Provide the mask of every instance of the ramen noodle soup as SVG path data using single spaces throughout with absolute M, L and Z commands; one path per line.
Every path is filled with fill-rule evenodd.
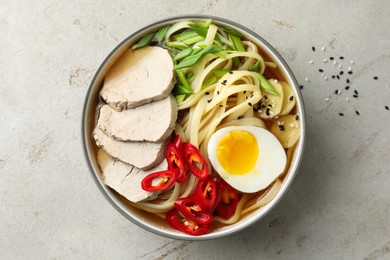
M 221 25 L 210 20 L 180 20 L 163 26 L 141 38 L 122 55 L 107 73 L 100 94 L 101 99 L 96 110 L 96 124 L 93 136 L 99 150 L 97 159 L 106 185 L 116 191 L 127 204 L 162 219 L 172 228 L 189 235 L 199 236 L 238 222 L 256 210 L 266 205 L 278 194 L 288 170 L 301 133 L 301 122 L 295 93 L 275 63 L 248 37 L 236 29 Z

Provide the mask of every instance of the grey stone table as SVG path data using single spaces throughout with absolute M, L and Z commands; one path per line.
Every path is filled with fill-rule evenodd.
M 0 259 L 287 259 L 390 259 L 390 139 L 390 112 L 384 108 L 390 105 L 390 33 L 389 2 L 385 0 L 369 1 L 225 1 L 221 0 L 175 1 L 68 1 L 0 0 L 0 7 L 0 238 Z M 221 239 L 203 242 L 189 242 L 170 240 L 145 231 L 132 224 L 113 209 L 96 187 L 85 161 L 82 149 L 80 133 L 82 108 L 89 81 L 99 64 L 116 44 L 137 29 L 159 19 L 175 15 L 191 13 L 216 15 L 241 23 L 261 35 L 276 47 L 290 65 L 303 89 L 307 113 L 307 144 L 303 164 L 290 190 L 278 206 L 257 224 L 235 235 Z

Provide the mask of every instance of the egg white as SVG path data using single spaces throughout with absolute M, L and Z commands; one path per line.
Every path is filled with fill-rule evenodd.
M 265 129 L 253 126 L 230 126 L 221 129 L 215 132 L 210 139 L 207 147 L 209 159 L 215 171 L 230 185 L 234 188 L 242 192 L 249 193 L 260 191 L 270 185 L 283 171 L 285 167 L 287 159 L 286 158 L 286 154 L 282 146 L 276 137 L 272 133 Z M 243 130 L 252 134 L 256 139 L 259 151 L 259 155 L 254 167 L 248 173 L 241 175 L 235 175 L 228 172 L 221 166 L 216 155 L 217 146 L 221 138 L 225 136 L 229 132 L 236 130 Z

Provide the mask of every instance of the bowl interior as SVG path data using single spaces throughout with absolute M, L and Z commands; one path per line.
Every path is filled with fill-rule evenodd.
M 273 208 L 285 193 L 297 172 L 303 152 L 305 133 L 305 122 L 303 101 L 299 89 L 298 85 L 292 73 L 287 64 L 271 45 L 258 35 L 243 26 L 227 20 L 215 17 L 205 16 L 186 16 L 184 17 L 172 18 L 157 22 L 138 31 L 128 37 L 124 40 L 113 50 L 110 53 L 98 69 L 93 78 L 86 97 L 83 114 L 82 131 L 85 153 L 93 176 L 97 185 L 107 199 L 117 210 L 131 221 L 147 230 L 163 236 L 177 239 L 196 240 L 200 240 L 219 237 L 232 234 L 254 223 L 260 219 Z M 103 184 L 101 170 L 98 165 L 96 160 L 97 156 L 97 147 L 92 137 L 92 133 L 96 123 L 96 108 L 99 102 L 99 93 L 102 87 L 104 76 L 119 57 L 142 36 L 156 30 L 158 28 L 167 24 L 189 19 L 193 20 L 211 18 L 215 24 L 232 27 L 241 31 L 246 38 L 250 39 L 257 44 L 261 53 L 265 60 L 271 60 L 277 64 L 279 69 L 276 75 L 266 75 L 287 81 L 292 87 L 297 99 L 297 112 L 300 116 L 301 126 L 301 137 L 293 155 L 289 170 L 283 178 L 282 186 L 276 197 L 269 203 L 263 207 L 244 216 L 241 220 L 234 224 L 214 227 L 211 233 L 198 237 L 190 236 L 175 230 L 166 224 L 165 220 L 153 214 L 145 212 L 134 207 L 125 199 Z

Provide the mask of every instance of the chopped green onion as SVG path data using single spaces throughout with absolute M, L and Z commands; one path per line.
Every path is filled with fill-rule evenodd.
M 189 67 L 197 63 L 201 58 L 207 54 L 215 53 L 221 51 L 223 47 L 215 45 L 211 45 L 204 49 L 202 49 L 199 53 L 188 56 L 185 58 L 178 64 L 174 66 L 174 70 L 176 70 L 184 68 Z
M 171 26 L 172 25 L 167 24 L 169 25 L 167 25 L 160 29 L 158 33 L 157 33 L 155 37 L 158 43 L 161 43 L 164 39 L 167 32 Z
M 201 37 L 205 38 L 208 32 L 208 26 L 193 24 L 189 24 L 189 27 L 200 36 L 203 36 Z
M 192 71 L 189 72 L 185 75 L 187 80 L 187 81 L 191 81 L 193 77 L 193 75 L 194 75 Z
M 189 46 L 185 44 L 182 42 L 175 41 L 173 42 L 166 42 L 165 46 L 166 44 L 166 46 L 175 48 L 181 50 L 183 50 L 189 47 Z
M 230 71 L 227 70 L 215 70 L 211 72 L 217 77 L 220 78 L 224 76 L 224 75 Z
M 175 61 L 178 60 L 182 59 L 190 55 L 193 51 L 193 49 L 192 48 L 188 48 L 180 52 L 175 56 L 173 60 Z
M 192 89 L 191 91 L 186 88 L 185 86 L 181 85 L 176 85 L 173 90 L 173 94 L 174 93 L 177 95 L 189 94 L 193 94 Z
M 226 59 L 226 57 L 220 53 L 215 53 L 213 54 L 219 58 L 224 59 Z
M 176 73 L 180 81 L 186 89 L 187 89 L 188 93 L 192 93 L 192 89 L 184 74 L 182 70 L 176 70 Z
M 233 49 L 237 51 L 241 51 L 244 52 L 246 51 L 239 37 L 235 36 L 236 35 L 229 34 L 229 39 L 232 43 L 233 45 Z
M 216 76 L 212 75 L 209 77 L 203 82 L 202 87 L 203 88 L 207 87 L 215 83 L 216 81 L 217 83 L 218 78 Z
M 188 45 L 191 45 L 201 41 L 204 40 L 204 37 L 198 35 L 193 37 L 192 37 L 182 41 L 184 43 Z
M 155 35 L 155 33 L 151 33 L 141 38 L 140 40 L 137 44 L 133 45 L 132 49 L 136 49 L 141 48 L 147 46 L 149 46 L 153 39 Z
M 176 95 L 176 99 L 177 103 L 180 103 L 184 101 L 186 97 L 186 94 L 182 94 L 180 95 Z
M 212 25 L 212 19 L 206 19 L 204 25 L 206 27 L 208 27 L 211 23 Z
M 195 32 L 191 30 L 187 30 L 177 35 L 174 35 L 173 37 L 176 41 L 180 41 L 181 42 L 185 40 L 193 37 L 197 36 L 199 35 Z
M 255 72 L 260 82 L 262 88 L 267 92 L 273 95 L 280 96 L 280 95 L 269 81 L 264 78 L 264 76 L 259 73 Z
M 223 27 L 224 31 L 230 35 L 233 35 L 237 37 L 241 37 L 242 35 L 242 33 L 235 29 L 230 27 Z
M 250 68 L 250 71 L 253 71 L 258 72 L 260 67 L 260 60 L 257 61 L 257 62 L 253 64 Z
M 232 59 L 233 63 L 237 68 L 240 67 L 241 63 L 240 62 L 239 57 L 233 57 Z

